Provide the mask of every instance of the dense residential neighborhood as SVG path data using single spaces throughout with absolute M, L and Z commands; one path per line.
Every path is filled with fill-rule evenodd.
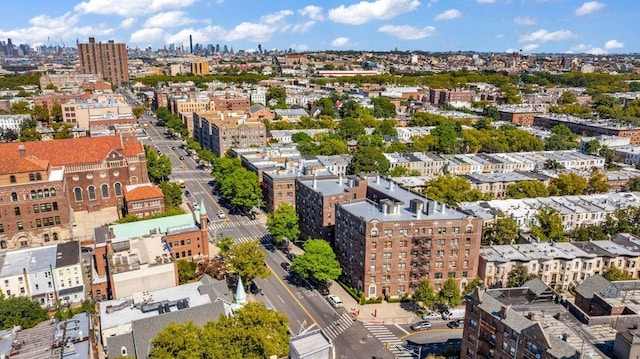
M 0 358 L 21 358 L 426 358 L 635 358 L 640 351 L 640 308 L 636 299 L 640 280 L 640 62 L 638 55 L 546 54 L 459 52 L 238 50 L 211 44 L 153 50 L 128 47 L 125 43 L 87 38 L 74 47 L 0 43 L 0 285 Z

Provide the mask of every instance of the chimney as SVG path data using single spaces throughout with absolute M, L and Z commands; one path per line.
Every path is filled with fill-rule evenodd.
M 340 175 L 338 181 L 339 186 L 342 186 L 343 182 L 343 178 L 342 175 Z
M 502 319 L 506 319 L 507 314 L 511 307 L 511 305 L 503 305 L 500 309 L 500 316 Z
M 568 333 L 564 332 L 563 334 L 562 332 L 562 340 L 566 342 L 567 342 L 568 339 L 570 335 Z
M 115 238 L 115 234 L 114 233 L 113 228 L 109 228 L 109 238 Z
M 381 213 L 382 211 L 383 215 L 387 215 L 388 213 L 388 204 L 387 200 L 382 200 L 380 203 L 381 209 Z
M 354 179 L 353 177 L 349 177 L 348 179 L 349 187 L 354 187 Z
M 315 190 L 317 187 L 317 179 L 315 175 L 314 174 L 312 185 L 312 186 Z
M 441 213 L 445 214 L 446 212 L 446 205 L 445 203 L 441 203 Z
M 431 215 L 434 213 L 437 202 L 436 201 L 428 200 L 426 202 L 426 207 L 424 210 L 425 214 L 430 215 Z
M 380 174 L 376 175 L 376 184 L 379 184 L 380 182 L 380 175 L 378 175 Z
M 394 190 L 394 184 L 390 179 L 389 181 L 389 190 L 392 191 Z
M 26 157 L 26 150 L 25 146 L 21 144 L 21 145 L 18 146 L 19 156 L 22 157 Z

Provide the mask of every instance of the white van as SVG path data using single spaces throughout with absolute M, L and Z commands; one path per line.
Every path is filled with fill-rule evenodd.
M 341 300 L 338 296 L 331 294 L 327 296 L 328 303 L 329 302 L 334 308 L 338 308 L 343 306 L 343 304 Z
M 450 320 L 463 319 L 465 315 L 465 309 L 460 308 L 456 308 L 452 309 L 450 308 L 442 312 L 442 318 L 445 320 Z

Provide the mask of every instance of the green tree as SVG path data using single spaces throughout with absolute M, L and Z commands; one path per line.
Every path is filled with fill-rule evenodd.
M 395 106 L 388 98 L 384 97 L 377 97 L 372 99 L 373 106 L 374 104 L 373 115 L 377 118 L 395 118 L 396 114 L 396 110 Z
M 466 295 L 471 294 L 476 288 L 480 286 L 481 282 L 481 279 L 478 277 L 476 277 L 468 283 L 467 284 L 462 294 L 463 296 Z
M 246 209 L 251 209 L 255 206 L 261 206 L 263 202 L 262 193 L 259 181 L 256 173 L 241 167 L 238 167 L 226 177 L 216 176 L 217 179 L 220 186 L 222 197 L 230 201 L 231 204 L 238 207 Z
M 360 136 L 365 134 L 365 128 L 364 124 L 360 120 L 353 118 L 345 118 L 340 121 L 337 130 L 339 135 L 343 138 L 348 140 L 352 140 L 357 138 Z
M 482 200 L 487 197 L 483 193 L 476 189 L 472 189 L 471 185 L 464 177 L 454 176 L 450 174 L 445 175 L 439 175 L 437 178 L 426 181 L 423 193 L 427 197 L 453 206 L 461 202 Z
M 371 173 L 375 173 L 386 174 L 389 168 L 390 164 L 389 160 L 384 155 L 379 148 L 368 146 L 359 147 L 354 154 L 350 163 L 347 168 L 347 172 L 350 174 Z
M 566 240 L 563 228 L 562 219 L 559 213 L 555 209 L 547 207 L 540 207 L 538 211 L 534 216 L 537 222 L 531 225 L 530 229 L 531 233 L 541 241 L 545 242 L 549 241 L 562 242 Z
M 608 240 L 609 238 L 603 227 L 595 225 L 585 226 L 576 228 L 570 235 L 573 240 L 578 241 L 588 241 L 592 240 L 597 241 L 604 240 Z
M 437 298 L 433 287 L 430 283 L 428 278 L 424 278 L 418 285 L 415 289 L 413 294 L 412 299 L 415 303 L 422 303 L 423 307 L 430 308 L 435 304 Z
M 409 173 L 410 172 L 408 168 L 401 166 L 397 166 L 395 167 L 387 173 L 389 177 L 400 177 L 407 176 Z
M 636 177 L 629 180 L 627 184 L 627 190 L 629 191 L 633 191 L 635 192 L 640 191 L 640 177 Z
M 608 179 L 605 174 L 601 171 L 594 169 L 591 173 L 590 177 L 588 181 L 588 187 L 586 193 L 590 194 L 597 193 L 606 193 L 609 189 Z
M 545 184 L 539 181 L 535 180 L 526 180 L 510 184 L 506 187 L 505 191 L 507 196 L 514 199 L 526 198 L 545 197 L 549 196 L 549 192 Z
M 356 102 L 352 100 L 347 100 L 349 101 L 344 102 L 340 108 L 339 109 L 340 116 L 344 119 L 347 118 L 357 118 L 361 112 L 362 110 L 361 106 Z
M 519 227 L 517 221 L 512 218 L 507 216 L 502 212 L 498 212 L 494 223 L 487 226 L 483 232 L 483 245 L 488 245 L 497 244 L 501 245 L 514 243 L 518 239 L 519 233 Z
M 592 155 L 598 155 L 601 146 L 598 140 L 596 138 L 585 143 L 584 145 L 583 152 Z
M 397 121 L 393 120 L 386 119 L 381 121 L 377 129 L 376 128 L 376 133 L 380 135 L 381 136 L 390 136 L 394 137 L 397 136 L 397 132 L 396 128 L 397 124 Z
M 552 135 L 546 139 L 545 148 L 547 150 L 553 151 L 573 149 L 579 147 L 579 144 L 577 140 L 577 135 L 572 132 L 567 126 L 563 125 L 558 125 L 551 128 Z
M 339 139 L 335 138 L 325 138 L 318 144 L 317 151 L 318 155 L 330 156 L 333 155 L 339 155 L 348 153 L 348 149 L 347 144 L 343 141 Z
M 305 278 L 311 278 L 323 282 L 337 279 L 342 274 L 342 270 L 331 247 L 327 241 L 320 239 L 310 239 L 305 242 L 303 246 L 305 253 L 294 258 L 293 265 L 294 270 Z
M 448 278 L 443 284 L 442 288 L 438 294 L 439 301 L 451 307 L 454 307 L 460 305 L 462 301 L 462 295 L 459 287 L 454 278 Z
M 158 359 L 169 359 L 176 358 L 181 359 L 202 358 L 204 354 L 203 346 L 201 341 L 203 329 L 191 322 L 182 324 L 174 323 L 170 323 L 157 334 L 151 343 L 151 349 L 149 354 L 149 358 Z
M 32 112 L 29 107 L 29 103 L 25 101 L 19 101 L 11 104 L 10 111 L 13 114 L 31 114 Z
M 195 262 L 184 260 L 177 260 L 177 264 L 179 279 L 179 284 L 184 284 L 189 282 L 196 278 L 196 274 L 195 272 L 197 265 Z
M 292 133 L 291 140 L 295 143 L 300 143 L 311 142 L 313 141 L 312 137 L 307 134 L 303 132 L 297 132 L 293 134 Z
M 155 183 L 159 183 L 164 181 L 169 178 L 172 171 L 172 166 L 170 161 L 168 157 L 164 155 L 158 155 L 155 150 L 148 146 L 144 146 L 146 156 L 147 164 L 148 175 L 150 180 Z
M 39 303 L 26 297 L 21 297 L 11 296 L 7 298 L 0 298 L 0 330 L 9 329 L 19 325 L 23 328 L 31 328 L 39 323 L 48 319 L 47 311 L 41 307 Z
M 133 115 L 137 118 L 139 118 L 145 112 L 145 108 L 140 106 L 139 106 L 132 108 Z
M 288 318 L 283 314 L 266 308 L 262 302 L 250 302 L 237 311 L 234 316 L 223 316 L 215 322 L 205 324 L 202 337 L 200 341 L 207 358 L 231 358 L 261 359 L 273 356 L 280 358 L 288 356 L 290 335 L 288 331 Z
M 167 182 L 161 182 L 159 185 L 160 189 L 162 190 L 166 208 L 179 207 L 182 203 L 182 191 L 177 183 Z
M 437 153 L 451 154 L 460 152 L 461 144 L 459 137 L 461 130 L 458 130 L 459 124 L 456 125 L 451 123 L 444 123 L 437 126 L 431 132 L 431 136 L 435 137 L 437 142 Z
M 248 285 L 256 278 L 264 278 L 269 277 L 270 273 L 264 262 L 266 255 L 258 247 L 258 243 L 257 239 L 252 241 L 239 243 L 231 246 L 228 252 L 230 270 L 240 275 L 245 284 Z
M 20 131 L 20 136 L 19 138 L 21 142 L 37 141 L 41 140 L 42 137 L 40 133 L 34 128 L 27 128 Z
M 337 116 L 335 109 L 334 103 L 331 99 L 326 97 L 323 97 L 319 99 L 313 104 L 316 106 L 321 107 L 321 115 L 329 116 L 329 117 L 333 118 Z
M 266 93 L 266 101 L 268 102 L 272 100 L 276 100 L 277 102 L 276 108 L 286 108 L 286 92 L 284 88 L 271 86 L 272 87 L 269 87 Z
M 224 237 L 216 244 L 219 249 L 220 249 L 220 253 L 222 256 L 226 256 L 229 252 L 232 246 L 234 245 L 235 241 L 232 237 Z
M 279 243 L 285 240 L 296 240 L 299 235 L 298 223 L 299 219 L 297 214 L 293 206 L 286 203 L 281 203 L 276 210 L 268 214 L 267 223 L 267 227 L 270 234 L 274 237 L 275 241 Z
M 507 287 L 513 288 L 520 287 L 525 283 L 530 280 L 537 276 L 528 273 L 528 268 L 521 264 L 516 264 L 511 271 L 507 274 Z
M 625 271 L 612 264 L 610 267 L 606 268 L 603 272 L 603 276 L 610 281 L 617 281 L 632 280 L 633 276 L 629 274 Z
M 431 135 L 420 135 L 418 136 L 413 136 L 411 146 L 413 150 L 421 152 L 437 151 L 438 147 L 438 139 Z
M 49 117 L 50 115 L 48 109 L 40 105 L 34 105 L 32 112 L 31 110 L 32 116 L 36 121 L 40 121 L 49 122 Z
M 583 177 L 573 172 L 569 173 L 561 174 L 556 178 L 552 180 L 549 187 L 549 191 L 550 195 L 556 196 L 575 195 L 580 195 L 585 193 L 589 189 L 589 184 L 587 180 Z
M 577 99 L 575 94 L 571 92 L 567 91 L 566 91 L 562 93 L 561 97 L 558 101 L 559 104 L 572 104 L 577 102 Z
M 72 127 L 73 129 L 73 125 L 69 123 L 58 122 L 54 122 L 51 126 L 54 132 L 54 139 L 64 139 L 73 138 L 73 134 L 71 132 Z

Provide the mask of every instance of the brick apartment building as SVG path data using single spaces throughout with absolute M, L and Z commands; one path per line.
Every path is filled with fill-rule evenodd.
M 300 180 L 296 181 L 296 210 L 300 219 L 301 238 L 321 238 L 331 241 L 343 271 L 343 280 L 349 285 L 363 291 L 368 298 L 386 295 L 396 297 L 413 293 L 414 288 L 425 278 L 429 279 L 436 289 L 440 289 L 445 280 L 454 277 L 462 289 L 476 276 L 483 220 L 474 217 L 401 188 L 386 179 L 377 176 L 364 178 L 349 177 L 345 180 L 338 178 Z
M 38 105 L 44 107 L 50 112 L 55 104 L 61 105 L 67 103 L 73 100 L 88 100 L 92 95 L 88 92 L 83 92 L 81 93 L 51 93 L 43 95 L 35 96 L 33 97 L 34 105 Z
M 49 161 L 27 156 L 24 145 L 19 145 L 14 148 L 16 152 L 14 156 L 4 155 L 0 157 L 0 252 L 10 251 L 22 248 L 40 247 L 63 241 L 68 241 L 71 237 L 71 213 L 65 187 L 64 168 L 60 166 L 54 167 Z
M 17 161 L 21 158 L 30 158 L 48 162 L 52 168 L 64 167 L 63 174 L 56 180 L 65 183 L 59 188 L 55 188 L 57 197 L 65 196 L 71 209 L 75 211 L 92 211 L 122 205 L 124 186 L 134 184 L 149 182 L 144 151 L 141 143 L 127 135 L 113 135 L 109 136 L 17 143 L 10 143 L 0 144 L 0 158 L 9 162 Z M 41 178 L 45 178 L 44 173 L 40 173 Z
M 347 178 L 333 176 L 326 178 L 296 179 L 295 186 L 296 210 L 298 214 L 299 220 L 300 237 L 304 239 L 311 239 L 320 238 L 328 240 L 332 242 L 334 238 L 334 229 L 336 222 L 336 205 L 340 203 L 345 203 L 366 198 L 367 188 L 367 180 L 353 177 Z
M 124 83 L 129 81 L 128 60 L 125 43 L 115 43 L 112 39 L 105 43 L 96 43 L 94 37 L 89 37 L 89 43 L 78 43 L 78 56 L 80 61 L 81 71 L 84 74 L 97 74 L 103 76 L 105 80 L 117 85 Z
M 475 97 L 475 91 L 470 90 L 454 89 L 429 89 L 429 95 L 430 103 L 434 105 L 444 105 L 445 103 L 456 102 L 470 102 L 474 101 Z
M 194 125 L 194 138 L 202 147 L 211 150 L 217 157 L 224 156 L 227 151 L 232 148 L 264 147 L 266 143 L 266 128 L 265 124 L 259 121 L 253 121 L 245 115 L 231 112 L 196 112 L 193 117 Z
M 561 116 L 545 115 L 543 116 L 535 116 L 533 126 L 541 127 L 549 129 L 557 125 L 565 125 L 573 132 L 579 135 L 588 136 L 596 136 L 600 135 L 611 136 L 630 137 L 630 144 L 640 144 L 640 127 L 607 120 L 596 121 L 592 120 L 585 120 L 570 116 Z
M 498 110 L 500 117 L 500 121 L 504 121 L 522 126 L 533 126 L 535 116 L 541 115 L 544 113 L 541 109 L 535 108 L 531 106 L 511 105 L 513 106 L 502 106 L 498 108 Z

